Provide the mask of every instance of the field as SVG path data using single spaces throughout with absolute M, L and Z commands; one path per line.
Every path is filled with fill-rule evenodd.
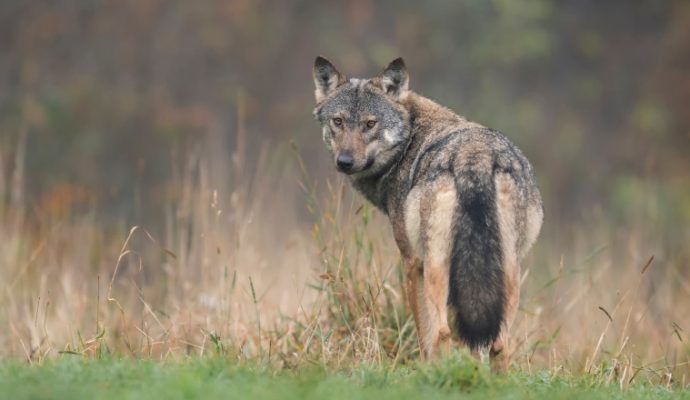
M 0 1 L 0 398 L 459 398 L 687 398 L 690 387 L 690 125 L 690 28 L 690 2 L 640 1 L 623 8 L 613 3 L 542 0 L 464 0 L 460 2 L 359 0 L 353 2 L 208 0 L 201 3 L 180 1 Z M 314 103 L 311 64 L 318 53 L 328 57 L 349 76 L 372 76 L 392 59 L 403 55 L 410 71 L 410 88 L 506 135 L 521 148 L 532 164 L 544 199 L 545 219 L 541 235 L 522 265 L 521 303 L 512 332 L 512 367 L 506 376 L 490 375 L 486 351 L 471 355 L 460 349 L 447 359 L 429 364 L 421 363 L 414 324 L 406 305 L 400 259 L 387 219 L 363 200 L 336 171 L 311 113 Z
M 398 257 L 384 218 L 351 193 L 342 179 L 326 180 L 326 189 L 319 192 L 317 180 L 309 177 L 296 147 L 294 153 L 297 174 L 292 181 L 314 224 L 288 234 L 282 249 L 271 249 L 272 234 L 285 235 L 281 228 L 269 222 L 279 218 L 285 203 L 271 206 L 269 187 L 280 187 L 280 181 L 264 182 L 257 189 L 239 185 L 225 202 L 204 180 L 205 168 L 201 161 L 178 183 L 182 197 L 168 205 L 170 217 L 163 239 L 141 227 L 109 232 L 89 217 L 72 215 L 44 226 L 16 222 L 20 215 L 6 212 L 2 231 L 5 268 L 2 318 L 9 327 L 0 337 L 4 359 L 0 372 L 0 388 L 12 398 L 58 398 L 91 395 L 101 398 L 146 398 L 162 394 L 175 398 L 222 396 L 229 393 L 266 397 L 349 398 L 417 398 L 422 395 L 454 397 L 458 390 L 477 397 L 535 398 L 628 396 L 637 398 L 681 396 L 688 384 L 688 337 L 682 326 L 687 317 L 690 293 L 669 259 L 659 256 L 663 238 L 651 239 L 643 229 L 633 230 L 621 244 L 616 233 L 594 222 L 587 230 L 580 227 L 556 233 L 550 226 L 523 267 L 522 307 L 514 329 L 515 363 L 508 377 L 490 377 L 486 364 L 465 353 L 431 366 L 419 364 L 413 323 L 404 306 Z M 254 201 L 238 198 L 236 193 L 253 193 Z M 232 204 L 229 212 L 224 211 L 223 203 Z

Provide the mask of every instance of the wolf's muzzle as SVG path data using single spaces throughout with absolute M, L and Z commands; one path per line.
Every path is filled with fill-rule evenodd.
M 351 172 L 354 165 L 354 158 L 350 153 L 346 152 L 341 152 L 338 156 L 336 160 L 336 164 L 339 170 L 346 173 Z

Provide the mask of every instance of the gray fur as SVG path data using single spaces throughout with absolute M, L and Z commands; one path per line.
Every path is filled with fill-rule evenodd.
M 402 59 L 396 59 L 379 76 L 369 79 L 346 79 L 323 98 L 318 97 L 314 114 L 322 126 L 327 147 L 337 157 L 340 151 L 354 152 L 358 167 L 348 173 L 353 185 L 360 193 L 390 218 L 398 245 L 405 261 L 424 257 L 416 253 L 405 232 L 404 209 L 406 199 L 413 189 L 423 193 L 434 187 L 431 183 L 440 178 L 454 182 L 458 205 L 453 218 L 453 251 L 448 256 L 450 265 L 449 302 L 455 313 L 456 332 L 471 348 L 494 343 L 505 324 L 506 293 L 515 295 L 513 271 L 506 271 L 507 263 L 520 260 L 535 240 L 541 226 L 542 204 L 531 166 L 521 151 L 502 134 L 465 119 L 432 101 L 408 90 L 408 74 Z M 362 121 L 370 116 L 377 120 L 376 129 L 363 128 Z M 506 187 L 496 188 L 497 176 L 508 177 Z M 504 219 L 502 223 L 515 228 L 516 235 L 499 224 L 499 213 Z M 333 124 L 333 118 L 342 118 L 344 122 L 340 127 Z

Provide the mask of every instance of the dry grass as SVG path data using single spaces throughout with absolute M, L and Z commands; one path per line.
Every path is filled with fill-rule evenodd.
M 337 367 L 377 365 L 393 368 L 418 357 L 413 324 L 403 304 L 398 254 L 385 219 L 355 196 L 340 177 L 327 182 L 310 177 L 298 158 L 295 170 L 276 174 L 266 166 L 266 153 L 253 166 L 237 156 L 231 165 L 236 172 L 230 187 L 217 188 L 215 175 L 200 157 L 192 157 L 171 185 L 171 196 L 162 205 L 166 211 L 165 231 L 153 232 L 141 227 L 104 227 L 93 212 L 59 218 L 40 218 L 40 210 L 30 213 L 21 207 L 21 169 L 0 186 L 12 198 L 0 211 L 0 355 L 35 362 L 61 354 L 96 358 L 108 352 L 137 358 L 176 359 L 190 355 L 220 355 L 288 369 L 313 363 Z M 518 344 L 515 368 L 529 372 L 545 370 L 558 375 L 590 374 L 596 381 L 628 386 L 631 382 L 648 382 L 686 386 L 690 372 L 689 364 L 690 278 L 684 267 L 690 258 L 688 249 L 666 244 L 668 234 L 663 228 L 647 229 L 649 221 L 642 219 L 628 226 L 611 226 L 602 212 L 577 223 L 560 225 L 547 219 L 543 235 L 524 264 L 521 310 L 513 330 Z M 242 169 L 252 168 L 254 179 L 243 180 Z M 305 206 L 309 214 L 309 224 L 297 215 Z

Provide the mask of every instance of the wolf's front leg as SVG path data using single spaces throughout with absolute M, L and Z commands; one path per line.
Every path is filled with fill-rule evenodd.
M 423 350 L 422 331 L 422 327 L 426 324 L 427 318 L 424 306 L 423 287 L 423 263 L 417 258 L 404 259 L 405 277 L 405 293 L 408 303 L 413 315 L 418 336 L 420 349 L 422 349 L 422 357 L 425 358 L 426 356 Z

